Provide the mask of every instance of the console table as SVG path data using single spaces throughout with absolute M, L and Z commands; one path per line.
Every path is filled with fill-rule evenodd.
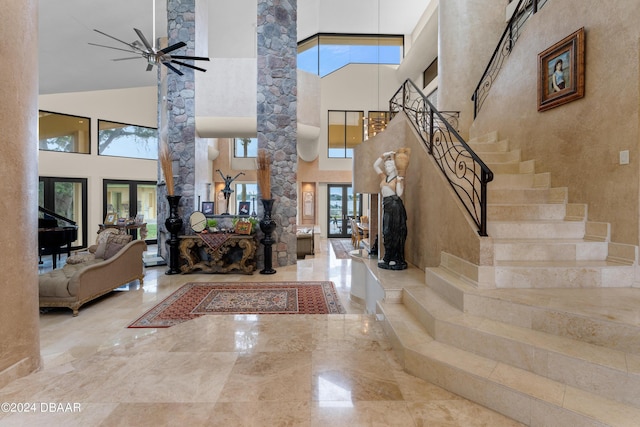
M 206 273 L 220 273 L 237 272 L 245 274 L 252 274 L 256 269 L 256 252 L 258 244 L 257 239 L 252 235 L 227 234 L 217 235 L 212 232 L 213 236 L 188 235 L 179 237 L 180 241 L 179 247 L 182 264 L 180 268 L 183 273 L 201 272 Z
M 122 231 L 126 231 L 133 236 L 133 240 L 136 240 L 138 237 L 138 228 L 140 231 L 140 238 L 144 240 L 147 236 L 147 232 L 146 223 L 136 223 L 132 224 L 120 224 L 122 225 L 114 224 L 98 224 L 99 228 L 98 233 L 108 228 L 116 228 Z

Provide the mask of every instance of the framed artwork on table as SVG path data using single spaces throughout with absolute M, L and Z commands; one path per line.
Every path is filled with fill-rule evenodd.
M 214 213 L 214 202 L 208 201 L 204 201 L 206 202 L 202 202 L 202 212 L 206 215 L 213 215 Z
M 538 111 L 545 111 L 583 97 L 585 86 L 585 32 L 583 27 L 542 52 L 538 56 Z
M 250 202 L 246 201 L 241 201 L 240 203 L 239 201 L 238 214 L 239 215 L 249 215 L 250 213 Z
M 105 218 L 103 223 L 106 225 L 115 225 L 117 220 L 117 216 L 115 213 L 111 212 L 112 213 L 108 213 Z

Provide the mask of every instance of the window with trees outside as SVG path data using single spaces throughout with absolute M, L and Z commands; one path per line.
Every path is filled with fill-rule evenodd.
M 363 142 L 364 138 L 364 111 L 358 111 L 328 110 L 328 158 L 353 158 L 353 148 Z
M 91 145 L 90 136 L 90 118 L 86 117 L 63 114 L 40 110 L 39 115 L 38 127 L 39 135 L 39 150 L 73 153 L 89 154 Z
M 132 158 L 158 160 L 158 132 L 156 128 L 121 123 L 102 120 L 98 120 L 98 154 L 107 156 L 128 157 Z
M 258 149 L 258 142 L 257 138 L 235 138 L 234 143 L 234 157 L 239 158 L 256 158 Z

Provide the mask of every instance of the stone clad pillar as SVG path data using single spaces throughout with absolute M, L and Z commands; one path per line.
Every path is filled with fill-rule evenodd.
M 297 0 L 258 0 L 257 35 L 257 125 L 258 147 L 266 149 L 272 160 L 271 190 L 274 201 L 272 217 L 278 225 L 274 234 L 277 241 L 273 247 L 274 265 L 284 266 L 297 263 L 297 244 L 295 231 L 297 208 L 297 161 L 298 157 L 296 148 L 297 134 Z
M 38 37 L 37 0 L 3 2 L 3 9 L 0 15 L 0 50 L 4 59 L 0 62 L 0 118 L 0 143 L 2 147 L 0 162 L 3 178 L 0 182 L 0 216 L 2 223 L 0 230 L 1 251 L 0 262 L 0 380 L 0 388 L 17 378 L 24 376 L 36 370 L 41 366 L 39 338 L 37 230 L 38 180 L 37 144 L 38 96 Z
M 159 87 L 158 98 L 160 138 L 167 142 L 172 155 L 175 195 L 181 195 L 179 214 L 188 228 L 188 218 L 195 209 L 196 146 L 195 125 L 195 78 L 193 69 L 172 64 L 185 75 L 181 76 L 169 70 L 163 65 L 159 65 Z M 167 47 L 181 41 L 188 45 L 177 52 L 182 55 L 193 55 L 195 50 L 196 0 L 167 0 L 168 37 Z M 169 214 L 169 208 L 166 196 L 166 188 L 162 186 L 158 190 L 158 254 L 167 259 L 168 251 L 164 243 L 170 238 L 164 223 Z

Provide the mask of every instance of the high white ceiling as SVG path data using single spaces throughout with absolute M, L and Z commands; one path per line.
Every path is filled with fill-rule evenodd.
M 153 30 L 154 2 L 156 7 L 155 18 L 155 37 L 166 37 L 166 0 L 40 0 L 39 19 L 39 59 L 40 93 L 45 94 L 149 86 L 155 85 L 157 77 L 156 71 L 146 72 L 146 62 L 142 59 L 123 61 L 112 61 L 112 59 L 132 56 L 124 52 L 92 46 L 88 42 L 118 47 L 127 47 L 92 30 L 97 29 L 130 43 L 138 38 L 133 28 L 139 29 L 152 41 Z M 436 0 L 298 0 L 298 36 L 300 40 L 319 32 L 410 34 L 417 24 L 428 4 Z M 210 12 L 224 14 L 228 0 L 208 0 Z

